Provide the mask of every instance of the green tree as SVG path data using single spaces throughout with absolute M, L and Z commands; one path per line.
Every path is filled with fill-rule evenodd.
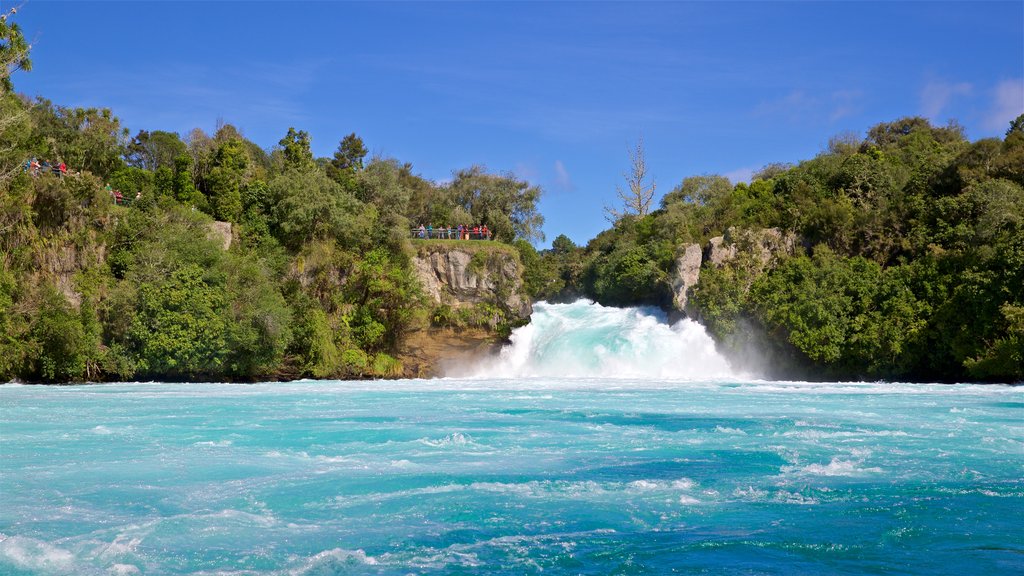
M 225 360 L 226 372 L 233 376 L 245 378 L 271 377 L 281 365 L 286 350 L 292 339 L 292 311 L 287 305 L 271 272 L 260 262 L 251 258 L 236 257 L 230 260 L 227 281 L 228 315 L 225 332 L 226 346 L 228 350 Z
M 278 143 L 282 150 L 286 170 L 292 170 L 305 171 L 313 168 L 313 155 L 311 149 L 311 142 L 309 134 L 305 131 L 297 131 L 294 127 L 290 127 L 287 133 Z
M 106 178 L 123 166 L 123 145 L 127 139 L 128 131 L 120 125 L 120 121 L 109 109 L 97 108 L 72 108 L 56 106 L 44 99 L 39 99 L 31 109 L 34 127 L 31 144 L 41 158 L 54 163 L 63 161 L 70 170 L 88 171 L 102 178 Z
M 330 238 L 336 239 L 344 246 L 358 246 L 369 238 L 370 231 L 376 220 L 375 211 L 368 208 L 320 171 L 291 172 L 275 177 L 269 184 L 270 195 L 275 200 L 274 217 L 278 235 L 283 244 L 296 250 L 303 244 L 315 239 Z
M 125 160 L 131 166 L 140 168 L 154 172 L 162 167 L 173 168 L 175 159 L 182 155 L 187 154 L 188 149 L 177 133 L 162 131 L 152 131 L 140 130 L 132 140 L 126 145 L 125 154 Z
M 339 170 L 354 172 L 363 169 L 363 161 L 368 152 L 362 140 L 355 133 L 351 133 L 343 138 L 340 142 L 338 148 L 334 154 L 331 164 Z
M 248 162 L 246 150 L 241 139 L 237 138 L 231 138 L 222 142 L 218 147 L 213 158 L 213 166 L 208 177 L 210 202 L 214 217 L 220 220 L 238 222 L 242 214 L 243 204 L 241 191 Z
M 89 343 L 78 314 L 74 311 L 60 292 L 53 287 L 44 286 L 42 300 L 38 312 L 33 320 L 30 335 L 37 351 L 31 359 L 32 367 L 29 372 L 33 377 L 51 382 L 60 382 L 80 380 L 85 376 Z
M 13 22 L 13 18 L 17 11 L 17 6 L 0 15 L 0 88 L 3 96 L 13 91 L 11 76 L 15 71 L 22 70 L 27 71 L 31 70 L 31 62 L 29 55 L 31 47 L 25 40 L 22 32 L 17 23 Z
M 540 188 L 518 179 L 512 174 L 496 175 L 488 174 L 483 167 L 475 166 L 468 169 L 458 171 L 448 189 L 456 205 L 462 208 L 472 217 L 473 221 L 463 223 L 471 226 L 477 224 L 487 225 L 497 239 L 510 242 L 516 238 L 522 238 L 528 241 L 543 240 L 544 236 L 541 228 L 545 219 L 537 210 L 537 204 L 542 192 Z
M 137 290 L 138 305 L 127 333 L 129 349 L 136 355 L 139 372 L 144 375 L 190 378 L 223 374 L 227 349 L 225 317 L 226 298 L 223 289 L 204 280 L 204 272 L 198 265 L 188 264 L 171 273 L 170 278 L 141 284 Z

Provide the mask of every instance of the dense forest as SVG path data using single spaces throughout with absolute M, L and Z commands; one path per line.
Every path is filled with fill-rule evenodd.
M 431 325 L 484 322 L 500 333 L 500 310 L 454 314 L 427 301 L 409 266 L 414 249 L 409 231 L 421 223 L 487 225 L 496 246 L 539 240 L 543 221 L 536 208 L 541 190 L 508 174 L 493 174 L 478 166 L 456 171 L 448 184 L 440 185 L 416 175 L 410 165 L 391 158 L 369 158 L 363 141 L 353 133 L 342 138 L 332 158 L 314 158 L 308 133 L 291 128 L 270 151 L 246 139 L 237 127 L 224 123 L 212 135 L 198 129 L 184 136 L 160 130 L 130 132 L 109 109 L 70 108 L 15 93 L 10 74 L 29 68 L 28 47 L 8 13 L 0 25 L 3 84 L 0 99 L 0 271 L 0 379 L 55 382 L 116 379 L 240 379 L 395 376 L 403 371 L 393 354 L 408 330 Z M 231 224 L 229 231 L 219 233 L 215 221 Z
M 642 201 L 616 215 L 614 226 L 580 248 L 564 237 L 556 238 L 552 249 L 534 257 L 527 283 L 536 298 L 557 299 L 583 294 L 603 303 L 671 305 L 670 281 L 678 248 L 690 242 L 705 246 L 711 237 L 773 227 L 801 238 L 801 251 L 766 268 L 752 257 L 739 257 L 720 267 L 705 266 L 691 292 L 690 312 L 698 316 L 723 348 L 734 356 L 757 352 L 773 359 L 777 376 L 958 381 L 1021 381 L 1024 377 L 1024 115 L 1012 121 L 1004 137 L 968 142 L 958 124 L 936 127 L 923 118 L 905 118 L 873 126 L 864 138 L 850 133 L 834 137 L 819 156 L 795 165 L 769 165 L 754 175 L 750 183 L 733 184 L 719 175 L 688 177 L 662 198 L 660 208 L 644 213 Z
M 487 225 L 499 244 L 512 245 L 524 268 L 523 281 L 532 298 L 558 301 L 584 296 L 606 304 L 672 306 L 672 278 L 679 248 L 743 230 L 775 228 L 799 237 L 801 249 L 767 266 L 746 256 L 703 269 L 686 311 L 702 320 L 723 349 L 735 357 L 752 349 L 775 360 L 776 375 L 822 378 L 1003 381 L 1024 380 L 1024 115 L 1012 122 L 1004 137 L 969 142 L 956 124 L 938 127 L 921 118 L 905 118 L 834 138 L 820 155 L 795 165 L 770 165 L 739 185 L 715 174 L 685 178 L 652 211 L 649 199 L 609 209 L 613 226 L 582 247 L 559 235 L 548 250 L 536 251 L 543 219 L 536 207 L 542 190 L 513 176 L 472 167 L 454 172 L 451 182 L 438 184 L 415 174 L 411 165 L 392 158 L 372 158 L 356 133 L 342 137 L 332 158 L 314 158 L 307 132 L 291 128 L 272 149 L 263 149 L 230 124 L 182 135 L 158 130 L 128 131 L 110 109 L 70 108 L 15 93 L 11 73 L 30 68 L 28 48 L 8 13 L 0 25 L 0 379 L 55 382 L 116 379 L 263 379 L 309 377 L 388 377 L 403 373 L 395 352 L 408 332 L 434 325 L 486 324 L 498 334 L 510 327 L 494 320 L 500 309 L 460 315 L 427 302 L 410 266 L 415 247 L 409 231 L 421 223 Z

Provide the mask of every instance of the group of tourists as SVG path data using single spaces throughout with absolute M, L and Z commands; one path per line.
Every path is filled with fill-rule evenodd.
M 33 176 L 37 176 L 41 173 L 49 172 L 62 177 L 67 174 L 67 168 L 65 162 L 55 163 L 51 163 L 45 160 L 39 160 L 34 157 L 24 162 L 23 170 Z
M 130 203 L 129 199 L 125 198 L 121 191 L 112 188 L 112 187 L 108 182 L 104 189 L 111 197 L 115 204 L 122 205 L 126 205 Z M 140 190 L 135 196 L 135 201 L 140 200 L 142 194 Z
M 415 236 L 422 239 L 490 240 L 493 238 L 492 233 L 486 225 L 481 226 L 479 225 L 471 227 L 463 225 L 459 225 L 456 227 L 445 226 L 434 228 L 429 224 L 425 226 L 422 223 L 418 228 L 413 231 Z
M 34 177 L 49 172 L 62 177 L 68 174 L 68 170 L 65 162 L 55 163 L 50 163 L 45 160 L 40 160 L 34 157 L 26 160 L 23 166 L 23 170 Z M 103 190 L 108 193 L 115 204 L 122 205 L 126 205 L 131 204 L 132 200 L 124 196 L 121 191 L 115 189 L 108 183 Z M 141 191 L 136 193 L 134 201 L 141 199 Z

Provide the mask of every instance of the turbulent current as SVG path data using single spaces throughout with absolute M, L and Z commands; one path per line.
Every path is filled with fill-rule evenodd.
M 444 574 L 1022 574 L 1024 566 L 1024 392 L 1005 386 L 771 382 L 731 373 L 698 324 L 668 325 L 652 313 L 580 304 L 538 307 L 532 324 L 516 333 L 513 345 L 474 377 L 431 380 L 233 384 L 130 383 L 72 387 L 0 386 L 0 574 L 223 574 L 227 575 Z

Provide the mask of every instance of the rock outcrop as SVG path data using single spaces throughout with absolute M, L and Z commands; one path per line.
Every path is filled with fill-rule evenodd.
M 685 310 L 688 290 L 697 283 L 702 262 L 702 252 L 699 244 L 687 244 L 680 247 L 677 251 L 675 261 L 675 274 L 670 281 L 673 293 L 673 302 L 677 310 Z
M 475 321 L 467 323 L 462 321 L 443 326 L 431 325 L 410 332 L 405 338 L 398 353 L 406 377 L 434 377 L 461 372 L 482 358 L 497 352 L 506 341 L 500 326 L 518 325 L 527 321 L 532 312 L 532 303 L 523 288 L 521 266 L 517 253 L 506 245 L 472 242 L 462 246 L 426 243 L 418 246 L 418 253 L 411 259 L 414 273 L 434 306 L 438 308 L 446 307 L 454 318 L 464 312 Z
M 779 258 L 793 255 L 801 247 L 801 243 L 795 233 L 789 232 L 783 233 L 779 228 L 773 228 L 750 230 L 742 230 L 731 226 L 723 236 L 710 239 L 706 251 L 707 261 L 712 265 L 717 267 L 736 258 L 739 253 L 748 253 L 753 255 L 762 268 L 771 267 Z
M 487 245 L 459 248 L 441 245 L 421 247 L 420 251 L 412 260 L 414 270 L 427 295 L 435 304 L 461 308 L 483 303 L 493 304 L 515 319 L 525 320 L 532 312 L 531 300 L 523 293 L 520 264 L 515 254 Z
M 220 244 L 221 248 L 226 251 L 229 249 L 233 239 L 232 232 L 232 224 L 229 222 L 216 221 L 209 223 L 207 234 L 210 240 L 214 241 Z
M 675 263 L 675 268 L 671 281 L 673 293 L 673 303 L 677 311 L 686 311 L 689 290 L 699 282 L 700 267 L 705 266 L 721 267 L 735 260 L 741 255 L 750 255 L 753 264 L 759 272 L 772 267 L 782 258 L 794 255 L 804 249 L 801 240 L 792 232 L 783 232 L 777 228 L 757 229 L 749 230 L 730 227 L 723 236 L 711 238 L 703 250 L 696 244 L 689 244 L 679 247 Z

